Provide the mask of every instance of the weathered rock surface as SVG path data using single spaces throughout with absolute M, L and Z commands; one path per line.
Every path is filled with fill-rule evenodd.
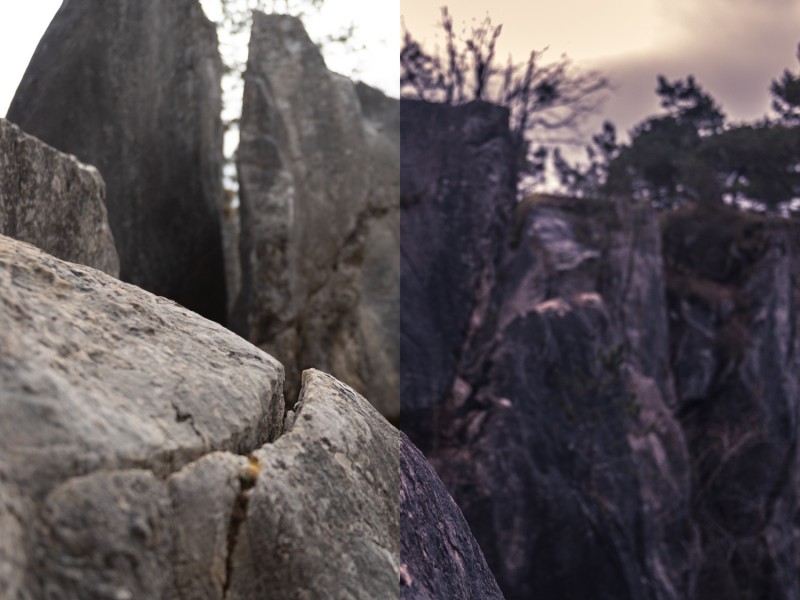
M 397 101 L 328 71 L 317 47 L 311 42 L 297 18 L 255 13 L 245 84 L 238 163 L 241 203 L 242 291 L 234 313 L 234 326 L 248 339 L 277 356 L 286 365 L 288 389 L 296 387 L 300 370 L 312 365 L 332 373 L 364 393 L 386 415 L 396 419 L 399 413 L 398 379 L 399 345 L 399 143 Z
M 703 554 L 698 566 L 696 599 L 717 596 L 735 599 L 764 598 L 800 598 L 798 567 L 800 536 L 796 525 L 799 512 L 797 480 L 798 411 L 800 404 L 800 229 L 795 221 L 776 221 L 730 211 L 707 215 L 685 211 L 665 216 L 663 231 L 670 320 L 671 355 L 678 397 L 677 413 L 686 436 L 692 464 L 694 517 L 702 534 Z
M 428 457 L 466 517 L 506 597 L 683 598 L 692 588 L 692 560 L 699 548 L 689 516 L 690 471 L 682 432 L 670 409 L 674 399 L 667 363 L 668 345 L 663 281 L 650 271 L 661 272 L 657 222 L 651 212 L 614 203 L 571 202 L 553 197 L 538 197 L 515 206 L 511 145 L 494 144 L 463 155 L 463 131 L 472 131 L 482 143 L 508 135 L 502 114 L 491 129 L 476 126 L 499 112 L 495 106 L 471 105 L 454 109 L 404 101 L 401 112 L 403 140 L 402 367 L 403 428 Z M 422 358 L 426 348 L 438 348 L 439 361 Z M 449 183 L 455 191 L 449 196 L 440 190 Z M 438 386 L 422 387 L 423 381 L 436 381 Z M 419 185 L 406 188 L 406 176 Z M 418 315 L 430 320 L 423 328 Z
M 108 221 L 105 203 L 105 183 L 97 170 L 90 166 L 81 164 L 72 156 L 61 153 L 22 131 L 8 120 L 0 119 L 0 234 L 30 243 L 61 259 L 90 266 L 116 277 L 119 273 L 119 260 Z
M 507 238 L 515 183 L 513 165 L 507 160 L 512 152 L 507 110 L 483 103 L 477 103 L 455 108 L 412 101 L 401 101 L 401 248 L 401 366 L 402 428 L 424 453 L 428 447 L 426 440 L 438 402 L 452 386 L 464 344 L 475 326 L 472 320 L 478 306 L 479 291 L 487 292 L 495 281 L 497 260 Z
M 428 599 L 451 598 L 483 600 L 503 597 L 461 512 L 428 462 L 405 435 L 401 433 L 400 448 L 400 465 L 401 471 L 400 492 L 401 540 L 400 597 L 410 599 Z
M 145 466 L 162 476 L 212 450 L 250 451 L 280 433 L 283 410 L 281 366 L 272 358 L 221 327 L 169 301 L 80 265 L 62 262 L 26 244 L 2 237 L 0 241 L 0 349 L 0 378 L 3 400 L 0 406 L 0 453 L 5 468 L 21 491 L 40 499 L 63 480 L 99 469 L 115 469 Z
M 40 43 L 8 111 L 8 118 L 27 132 L 97 168 L 106 182 L 108 215 L 119 255 L 121 278 L 181 304 L 221 323 L 226 321 L 226 299 L 220 215 L 223 198 L 222 185 L 221 64 L 214 25 L 206 19 L 197 0 L 143 0 L 133 3 L 122 0 L 72 0 L 63 3 Z
M 485 206 L 475 194 L 461 193 L 444 202 L 438 185 L 420 186 L 416 206 L 407 204 L 405 180 L 436 164 L 426 181 L 457 181 L 464 170 L 479 182 L 490 179 L 479 156 L 467 165 L 459 154 L 461 133 L 450 123 L 467 110 L 403 103 L 403 205 L 403 324 L 421 315 L 430 321 L 411 338 L 403 330 L 403 427 L 426 454 L 465 515 L 506 597 L 631 598 L 798 598 L 798 529 L 797 438 L 800 390 L 800 231 L 795 221 L 773 220 L 726 210 L 667 213 L 660 228 L 650 208 L 617 199 L 576 199 L 537 195 L 518 204 L 506 238 L 511 242 L 490 267 L 497 235 L 470 227 L 462 213 L 485 214 Z M 468 240 L 447 257 L 428 250 L 412 261 L 404 250 L 431 243 L 430 222 L 458 241 L 459 231 Z M 421 271 L 433 282 L 461 271 L 447 289 L 458 289 L 468 310 L 457 313 L 444 296 L 414 282 Z M 426 366 L 437 385 L 426 389 L 415 382 Z M 419 359 L 428 344 L 443 355 L 438 363 Z M 405 217 L 412 209 L 431 213 L 419 223 Z M 439 159 L 428 156 L 438 139 L 449 136 L 453 144 L 440 142 Z M 420 128 L 427 111 L 440 125 Z M 464 246 L 479 258 L 459 261 Z M 440 331 L 451 341 L 442 348 Z M 512 155 L 494 161 L 512 164 Z M 513 206 L 513 196 L 497 199 Z M 446 315 L 457 315 L 457 328 Z
M 299 402 L 284 425 L 281 366 L 268 355 L 221 327 L 173 303 L 86 267 L 60 261 L 27 244 L 0 235 L 0 528 L 0 594 L 8 599 L 85 598 L 253 599 L 258 598 L 398 598 L 400 571 L 400 434 L 361 395 L 319 371 L 305 371 Z
M 248 452 L 279 435 L 283 415 L 282 368 L 275 360 L 219 326 L 171 302 L 86 267 L 60 261 L 27 244 L 0 235 L 0 466 L 3 494 L 13 498 L 0 512 L 13 536 L 15 525 L 25 532 L 24 539 L 11 550 L 0 552 L 0 560 L 13 553 L 12 565 L 0 567 L 0 573 L 10 569 L 12 586 L 41 598 L 51 588 L 64 591 L 65 597 L 101 597 L 116 584 L 138 597 L 159 597 L 151 593 L 164 583 L 163 553 L 169 551 L 166 501 L 168 497 L 162 479 L 185 464 L 213 450 Z M 26 565 L 24 585 L 19 583 L 19 567 Z
M 274 443 L 252 453 L 260 471 L 247 504 L 247 518 L 239 528 L 228 598 L 394 598 L 398 597 L 400 571 L 399 472 L 399 432 L 385 421 L 365 399 L 330 376 L 314 370 L 303 373 L 303 386 L 289 430 Z

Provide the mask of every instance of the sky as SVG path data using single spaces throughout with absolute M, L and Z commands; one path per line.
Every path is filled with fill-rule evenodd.
M 328 31 L 337 31 L 351 23 L 356 25 L 354 45 L 366 47 L 364 51 L 352 52 L 330 51 L 326 59 L 329 68 L 346 75 L 353 76 L 394 96 L 399 95 L 399 0 L 325 0 L 321 14 L 310 19 L 306 24 L 312 39 L 319 39 Z M 61 0 L 0 0 L 0 116 L 4 116 L 33 53 L 44 32 L 61 4 Z M 212 17 L 212 0 L 204 0 L 209 13 Z
M 548 48 L 545 59 L 557 60 L 564 53 L 580 66 L 598 70 L 610 78 L 613 88 L 600 117 L 587 127 L 592 132 L 598 131 L 602 117 L 611 120 L 621 134 L 659 109 L 655 88 L 658 73 L 675 80 L 693 74 L 699 84 L 719 102 L 731 121 L 758 119 L 769 111 L 769 84 L 787 68 L 796 72 L 800 67 L 795 55 L 800 38 L 800 0 L 549 0 L 545 2 L 450 0 L 448 5 L 457 29 L 475 19 L 480 22 L 488 12 L 494 24 L 504 24 L 496 55 L 504 61 L 509 53 L 518 61 L 524 61 L 531 50 Z M 405 26 L 417 40 L 431 48 L 442 40 L 437 34 L 440 20 L 439 4 L 421 0 L 402 0 L 401 11 Z
M 699 83 L 721 103 L 725 112 L 732 120 L 749 120 L 765 115 L 769 106 L 768 84 L 785 68 L 800 69 L 795 53 L 800 37 L 800 0 L 549 0 L 545 2 L 450 0 L 448 4 L 457 24 L 486 16 L 488 4 L 493 22 L 504 25 L 498 48 L 500 58 L 511 54 L 522 62 L 531 50 L 550 47 L 545 57 L 556 59 L 564 52 L 579 65 L 599 70 L 610 78 L 614 87 L 601 115 L 613 121 L 622 133 L 659 108 L 654 91 L 657 73 L 672 79 L 694 74 Z M 325 58 L 331 69 L 360 79 L 396 96 L 398 92 L 399 25 L 396 15 L 400 12 L 408 29 L 418 38 L 433 45 L 437 38 L 440 4 L 422 0 L 325 0 L 322 14 L 306 24 L 314 38 L 355 21 L 357 43 L 368 49 L 354 53 L 331 53 Z M 0 0 L 0 116 L 4 114 L 38 42 L 62 0 Z

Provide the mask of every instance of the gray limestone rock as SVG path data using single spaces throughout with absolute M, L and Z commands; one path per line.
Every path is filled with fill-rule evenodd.
M 299 402 L 283 433 L 282 368 L 275 360 L 227 330 L 167 300 L 88 268 L 59 260 L 27 244 L 0 235 L 0 528 L 0 595 L 13 600 L 48 598 L 163 598 L 171 600 L 285 598 L 397 598 L 400 592 L 400 434 L 362 396 L 320 371 L 306 371 Z
M 230 531 L 232 518 L 237 510 L 242 486 L 241 479 L 247 471 L 249 463 L 246 457 L 225 452 L 213 452 L 190 464 L 168 478 L 168 487 L 171 503 L 173 550 L 170 562 L 174 571 L 175 599 L 190 599 L 223 600 L 229 578 Z
M 329 375 L 310 369 L 303 374 L 303 383 L 293 426 L 274 443 L 253 453 L 259 472 L 247 502 L 246 519 L 239 527 L 233 561 L 232 577 L 227 597 L 231 600 L 268 597 L 279 599 L 326 598 L 398 598 L 400 577 L 399 468 L 400 439 L 398 431 L 384 420 L 365 399 Z
M 120 258 L 120 278 L 181 304 L 221 323 L 226 321 L 226 297 L 220 214 L 223 198 L 222 183 L 221 64 L 214 25 L 204 16 L 198 0 L 138 0 L 72 0 L 64 2 L 41 40 L 8 111 L 8 118 L 27 132 L 99 169 L 106 183 L 108 216 Z
M 237 162 L 240 177 L 242 290 L 234 312 L 234 326 L 249 340 L 276 355 L 286 365 L 288 390 L 296 389 L 300 371 L 309 365 L 327 370 L 367 395 L 383 414 L 396 419 L 399 413 L 398 379 L 399 365 L 399 163 L 398 102 L 327 70 L 317 47 L 310 41 L 298 18 L 255 13 L 245 82 L 240 145 Z
M 283 417 L 282 368 L 275 360 L 227 330 L 173 303 L 89 268 L 62 262 L 24 243 L 0 236 L 0 388 L 0 462 L 22 492 L 39 500 L 62 481 L 100 469 L 146 467 L 163 476 L 207 452 L 220 449 L 249 451 L 279 434 Z
M 169 497 L 163 484 L 150 470 L 127 470 L 123 471 L 99 471 L 80 477 L 71 478 L 51 491 L 41 505 L 38 537 L 40 541 L 28 574 L 29 579 L 41 584 L 41 597 L 86 599 L 121 598 L 159 598 L 169 581 L 171 573 L 166 568 L 171 544 Z
M 81 163 L 72 156 L 64 154 L 22 131 L 8 120 L 0 119 L 0 234 L 33 244 L 46 252 L 64 260 L 83 264 L 103 271 L 115 277 L 119 275 L 119 260 L 109 225 L 105 203 L 105 184 L 97 169 Z
M 282 368 L 275 360 L 227 330 L 171 302 L 87 267 L 61 261 L 25 243 L 0 235 L 0 529 L 0 595 L 11 600 L 50 598 L 163 598 L 168 600 L 286 598 L 397 598 L 400 592 L 400 434 L 364 398 L 331 376 L 307 370 L 294 417 L 283 424 Z M 436 522 L 437 506 L 424 518 Z

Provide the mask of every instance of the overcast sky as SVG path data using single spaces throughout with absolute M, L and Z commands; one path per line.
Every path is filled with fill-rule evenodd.
M 503 32 L 498 43 L 499 55 L 504 61 L 510 52 L 518 62 L 526 59 L 530 50 L 550 47 L 545 57 L 556 59 L 564 52 L 577 63 L 600 70 L 612 80 L 615 92 L 605 105 L 604 115 L 615 123 L 621 133 L 658 109 L 658 101 L 654 91 L 658 73 L 673 79 L 694 74 L 699 84 L 716 98 L 730 119 L 745 120 L 757 118 L 767 113 L 770 101 L 768 89 L 771 80 L 779 76 L 784 68 L 800 69 L 795 54 L 800 37 L 800 0 L 553 0 L 542 2 L 451 0 L 448 5 L 458 27 L 474 18 L 480 21 L 488 12 L 494 24 L 503 23 Z M 405 25 L 414 37 L 432 44 L 438 39 L 439 4 L 423 0 L 402 0 L 401 9 Z
M 356 77 L 395 96 L 399 94 L 399 0 L 325 0 L 322 14 L 307 25 L 312 37 L 318 39 L 328 31 L 336 31 L 352 22 L 356 24 L 356 44 L 365 46 L 366 50 L 357 53 L 331 52 L 325 61 L 332 70 Z M 61 4 L 61 0 L 0 0 L 0 116 L 4 116 L 31 57 L 44 32 Z M 214 0 L 205 0 L 210 6 Z

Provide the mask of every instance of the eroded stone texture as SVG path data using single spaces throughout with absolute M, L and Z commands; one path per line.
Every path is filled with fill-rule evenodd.
M 400 570 L 399 481 L 399 432 L 351 388 L 318 371 L 307 371 L 290 430 L 280 436 L 283 419 L 282 369 L 274 359 L 219 326 L 173 303 L 89 268 L 63 262 L 27 244 L 0 235 L 0 527 L 0 590 L 5 598 L 163 598 L 189 600 L 200 598 L 398 598 Z
M 400 597 L 406 599 L 426 599 L 451 598 L 483 600 L 503 597 L 478 545 L 460 511 L 431 466 L 405 435 L 401 433 L 400 454 L 401 479 L 400 484 L 401 552 L 400 581 Z
M 310 369 L 303 374 L 303 384 L 293 426 L 274 443 L 254 452 L 260 472 L 247 502 L 246 519 L 239 528 L 228 595 L 229 600 L 270 597 L 279 599 L 324 598 L 398 598 L 400 577 L 399 464 L 400 443 L 399 432 L 386 422 L 365 399 L 329 375 Z
M 494 281 L 499 254 L 506 241 L 513 204 L 515 181 L 507 110 L 484 103 L 475 103 L 455 108 L 412 101 L 401 101 L 401 299 L 401 388 L 403 429 L 423 452 L 427 451 L 429 433 L 438 400 L 444 396 L 452 385 L 461 352 L 476 324 L 471 321 L 478 307 L 480 289 L 485 298 Z
M 311 42 L 297 18 L 255 13 L 245 83 L 240 144 L 237 159 L 240 181 L 242 228 L 241 232 L 242 290 L 234 315 L 235 326 L 248 339 L 277 356 L 287 367 L 288 396 L 296 389 L 300 371 L 308 365 L 327 370 L 365 394 L 386 415 L 396 419 L 399 413 L 398 382 L 399 263 L 398 220 L 399 158 L 397 101 L 328 71 L 317 47 Z
M 22 551 L 30 522 L 30 518 L 23 503 L 22 498 L 13 482 L 0 469 L 0 530 L 2 534 L 0 538 L 0 597 L 12 599 L 23 598 L 24 584 L 24 579 L 28 566 L 27 552 Z
M 169 498 L 162 482 L 146 469 L 110 472 L 98 471 L 85 476 L 70 479 L 52 491 L 42 505 L 39 537 L 42 541 L 28 579 L 42 583 L 41 594 L 34 597 L 53 598 L 159 598 L 170 579 L 170 570 L 165 568 L 171 543 Z
M 39 500 L 63 480 L 102 469 L 145 466 L 161 476 L 214 449 L 251 450 L 279 433 L 283 415 L 282 368 L 274 359 L 223 328 L 167 300 L 88 268 L 63 262 L 21 242 L 0 236 L 0 442 L 0 460 L 21 492 Z
M 403 177 L 402 232 L 402 368 L 403 428 L 427 455 L 462 511 L 506 597 L 685 598 L 693 589 L 698 540 L 690 516 L 690 468 L 681 428 L 670 412 L 675 400 L 669 371 L 665 301 L 656 216 L 646 208 L 614 201 L 571 200 L 542 195 L 517 204 L 514 198 L 511 145 L 500 143 L 508 129 L 499 108 L 478 104 L 454 108 L 404 102 L 401 112 Z M 477 142 L 464 144 L 465 131 Z
M 106 182 L 108 215 L 119 255 L 121 278 L 181 304 L 221 323 L 226 321 L 226 298 L 220 215 L 223 198 L 222 185 L 221 65 L 214 26 L 204 15 L 197 0 L 138 0 L 72 0 L 63 3 L 40 43 L 8 111 L 8 118 L 27 132 L 97 168 Z
M 213 452 L 186 466 L 167 480 L 172 507 L 173 554 L 170 558 L 174 570 L 175 598 L 189 600 L 193 599 L 222 600 L 228 584 L 231 565 L 228 558 L 232 540 L 231 534 L 232 518 L 237 508 L 242 487 L 240 479 L 249 465 L 246 457 L 225 452 Z
M 33 244 L 46 252 L 64 260 L 83 264 L 103 271 L 113 276 L 119 276 L 119 260 L 108 221 L 105 203 L 105 183 L 97 170 L 90 166 L 81 164 L 74 157 L 60 152 L 22 131 L 8 120 L 0 119 L 0 234 Z
M 795 526 L 798 509 L 797 479 L 798 405 L 800 398 L 800 249 L 797 223 L 723 210 L 708 214 L 684 211 L 668 215 L 664 221 L 664 244 L 670 315 L 671 353 L 678 395 L 678 415 L 686 435 L 692 463 L 694 514 L 703 539 L 703 556 L 698 564 L 697 599 L 720 595 L 738 600 L 761 597 L 800 598 L 798 575 L 798 532 Z

